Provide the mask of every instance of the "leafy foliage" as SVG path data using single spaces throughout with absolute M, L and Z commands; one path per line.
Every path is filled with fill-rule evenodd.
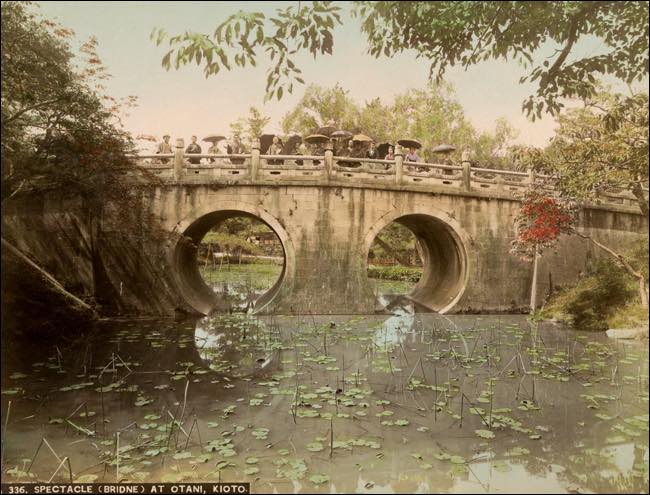
M 2 194 L 3 200 L 22 189 L 35 188 L 52 188 L 82 197 L 97 203 L 110 198 L 124 204 L 131 197 L 124 180 L 126 174 L 137 170 L 125 155 L 132 150 L 131 137 L 119 127 L 119 111 L 135 102 L 133 98 L 119 101 L 103 93 L 102 81 L 109 77 L 97 53 L 97 41 L 93 38 L 82 44 L 80 57 L 74 58 L 69 45 L 74 32 L 32 13 L 28 2 L 2 2 Z
M 587 98 L 597 94 L 596 76 L 611 75 L 629 83 L 648 74 L 648 2 L 451 2 L 438 2 L 355 2 L 363 31 L 367 36 L 372 56 L 389 56 L 414 48 L 418 57 L 431 60 L 430 74 L 440 81 L 448 68 L 457 65 L 467 68 L 489 59 L 515 60 L 531 71 L 519 81 L 537 83 L 537 92 L 524 100 L 523 109 L 530 117 L 541 117 L 543 110 L 557 115 L 563 106 L 561 98 Z M 574 59 L 572 50 L 581 37 L 596 36 L 602 43 L 604 52 Z M 550 57 L 536 66 L 533 57 L 549 39 L 561 47 Z
M 370 54 L 375 57 L 390 56 L 414 49 L 417 57 L 431 61 L 430 76 L 439 82 L 449 67 L 458 65 L 467 68 L 489 59 L 515 60 L 530 71 L 519 81 L 537 84 L 536 92 L 524 101 L 523 109 L 532 119 L 547 111 L 557 115 L 563 106 L 562 98 L 587 98 L 597 94 L 597 76 L 609 75 L 629 83 L 648 75 L 648 2 L 571 2 L 464 2 L 442 1 L 438 2 L 356 1 L 351 13 L 361 21 L 361 29 L 367 38 Z M 167 69 L 192 63 L 203 64 L 206 77 L 236 66 L 256 65 L 262 51 L 268 55 L 266 98 L 281 99 L 285 91 L 292 93 L 294 82 L 304 83 L 292 57 L 304 51 L 315 56 L 333 53 L 333 27 L 342 23 L 341 10 L 335 2 L 317 2 L 280 9 L 270 18 L 259 12 L 239 12 L 220 24 L 212 35 L 189 32 L 169 38 L 170 49 L 161 60 Z M 589 36 L 602 41 L 603 51 L 582 57 L 575 56 L 574 48 L 580 39 Z M 561 48 L 538 64 L 534 59 L 549 40 Z M 157 28 L 151 38 L 159 45 L 168 37 L 165 31 Z
M 575 204 L 554 198 L 531 188 L 523 194 L 522 205 L 515 220 L 517 235 L 512 244 L 512 252 L 518 254 L 527 259 L 532 259 L 537 252 L 544 248 L 554 246 L 562 233 L 572 233 L 575 219 Z
M 215 244 L 223 251 L 230 254 L 240 254 L 244 253 L 256 255 L 260 255 L 265 254 L 264 250 L 258 245 L 249 240 L 251 235 L 258 233 L 272 232 L 270 228 L 263 223 L 252 218 L 246 217 L 233 217 L 225 220 L 215 227 L 205 235 L 201 242 L 202 245 Z
M 544 310 L 544 314 L 548 316 L 558 316 L 569 320 L 570 324 L 577 329 L 595 331 L 608 329 L 607 318 L 616 312 L 617 308 L 624 306 L 635 293 L 635 288 L 631 278 L 623 271 L 618 268 L 612 260 L 602 259 L 591 269 L 589 273 L 582 277 L 575 286 L 562 289 L 554 296 Z
M 506 168 L 513 166 L 506 150 L 517 133 L 504 119 L 497 119 L 494 132 L 481 132 L 475 129 L 466 118 L 462 107 L 455 99 L 451 86 L 444 84 L 431 84 L 426 89 L 410 90 L 396 97 L 392 104 L 383 104 L 379 98 L 361 104 L 350 98 L 347 91 L 339 85 L 329 88 L 309 84 L 300 102 L 283 117 L 282 126 L 284 133 L 296 132 L 304 135 L 312 133 L 321 125 L 330 125 L 356 133 L 360 132 L 368 135 L 378 142 L 394 142 L 407 136 L 422 142 L 424 159 L 441 161 L 441 156 L 435 156 L 429 151 L 441 143 L 454 144 L 458 148 L 455 158 L 459 158 L 462 149 L 472 150 L 474 160 L 483 167 Z
M 515 153 L 521 165 L 549 175 L 555 187 L 563 196 L 596 202 L 600 193 L 628 191 L 634 194 L 643 213 L 648 216 L 648 205 L 642 186 L 648 182 L 648 94 L 638 94 L 628 98 L 623 95 L 603 91 L 596 96 L 585 101 L 583 107 L 569 110 L 559 117 L 556 134 L 547 148 L 519 147 Z
M 368 277 L 386 280 L 394 280 L 412 282 L 418 282 L 422 274 L 422 268 L 415 267 L 393 266 L 382 266 L 370 265 L 368 268 Z
M 259 52 L 266 52 L 271 63 L 267 71 L 266 100 L 276 97 L 280 101 L 285 91 L 292 94 L 294 81 L 302 83 L 301 71 L 291 58 L 299 52 L 306 51 L 315 56 L 319 54 L 331 54 L 333 46 L 332 30 L 336 24 L 341 24 L 340 7 L 329 1 L 316 1 L 309 5 L 290 6 L 284 9 L 277 9 L 275 16 L 269 19 L 262 13 L 241 11 L 229 17 L 217 27 L 212 35 L 189 32 L 180 35 L 169 37 L 163 29 L 155 29 L 151 34 L 151 38 L 158 46 L 167 38 L 171 47 L 162 60 L 163 67 L 168 70 L 173 66 L 177 69 L 182 66 L 196 61 L 197 66 L 204 62 L 204 73 L 207 78 L 223 69 L 230 70 L 234 66 L 244 67 L 248 64 L 255 66 Z
M 245 118 L 241 118 L 230 124 L 230 128 L 234 135 L 242 135 L 251 143 L 262 135 L 265 127 L 267 126 L 271 119 L 263 115 L 260 110 L 255 107 L 249 107 L 249 116 Z

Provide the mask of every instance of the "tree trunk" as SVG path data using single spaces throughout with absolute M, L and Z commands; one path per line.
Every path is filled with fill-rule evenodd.
M 85 302 L 65 289 L 62 284 L 46 271 L 31 260 L 17 248 L 3 238 L 1 240 L 3 246 L 4 246 L 12 253 L 39 273 L 47 284 L 56 292 L 62 295 L 69 300 L 72 306 L 82 310 L 90 312 L 94 317 L 98 316 L 95 310 Z
M 410 266 L 409 260 L 397 253 L 395 249 L 379 237 L 376 237 L 376 242 L 388 253 L 393 256 L 398 263 L 404 266 Z
M 632 186 L 632 192 L 637 199 L 638 203 L 639 203 L 639 207 L 643 215 L 648 218 L 649 214 L 648 203 L 645 196 L 645 191 L 644 191 L 641 183 L 637 182 Z
M 576 232 L 576 234 L 580 237 L 588 240 L 614 258 L 625 268 L 627 272 L 638 280 L 639 286 L 639 297 L 642 308 L 648 308 L 648 294 L 644 275 L 640 272 L 634 269 L 624 257 L 610 248 L 602 244 L 589 236 Z
M 641 306 L 644 308 L 648 308 L 648 294 L 646 282 L 645 278 L 642 274 L 639 278 L 639 293 L 641 301 Z
M 536 244 L 535 249 L 533 264 L 533 273 L 531 287 L 530 301 L 530 305 L 531 313 L 536 310 L 537 300 L 537 288 L 538 270 L 538 266 L 539 252 L 538 247 Z

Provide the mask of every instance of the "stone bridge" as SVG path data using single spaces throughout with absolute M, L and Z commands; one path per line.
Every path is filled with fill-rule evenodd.
M 328 148 L 323 156 L 264 156 L 256 148 L 248 155 L 192 155 L 199 164 L 189 164 L 181 143 L 172 155 L 138 155 L 139 164 L 162 179 L 146 195 L 145 206 L 168 230 L 178 235 L 167 246 L 170 274 L 178 285 L 187 305 L 203 314 L 218 306 L 217 298 L 202 280 L 197 263 L 197 246 L 205 234 L 222 220 L 232 216 L 249 215 L 266 223 L 279 237 L 286 257 L 283 272 L 275 285 L 255 303 L 257 312 L 292 313 L 371 313 L 381 309 L 367 279 L 367 254 L 376 235 L 391 222 L 399 222 L 411 230 L 423 246 L 424 274 L 409 297 L 429 310 L 442 313 L 464 312 L 524 311 L 528 309 L 533 266 L 508 253 L 515 234 L 513 221 L 519 207 L 517 194 L 529 187 L 549 187 L 549 178 L 523 172 L 490 170 L 472 167 L 465 156 L 461 165 L 404 162 L 399 148 L 393 161 L 335 157 Z M 632 195 L 622 192 L 601 197 L 599 204 L 585 205 L 580 215 L 580 230 L 615 248 L 624 249 L 647 234 L 647 225 Z M 565 237 L 556 250 L 540 258 L 538 292 L 540 299 L 550 287 L 575 281 L 591 257 L 598 255 L 587 240 Z

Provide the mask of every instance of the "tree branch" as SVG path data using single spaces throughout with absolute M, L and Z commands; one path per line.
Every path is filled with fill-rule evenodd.
M 62 97 L 59 97 L 57 98 L 43 101 L 39 103 L 25 107 L 15 113 L 14 115 L 10 116 L 3 120 L 3 126 L 15 120 L 27 112 L 55 103 L 62 101 L 66 98 Z
M 637 279 L 643 278 L 643 274 L 640 272 L 635 270 L 623 256 L 615 251 L 596 240 L 589 236 L 576 231 L 573 232 L 580 237 L 589 241 L 607 253 L 621 263 L 626 270 Z

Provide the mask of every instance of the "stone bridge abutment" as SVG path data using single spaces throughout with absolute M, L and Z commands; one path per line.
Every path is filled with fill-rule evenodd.
M 196 260 L 196 246 L 209 229 L 224 219 L 236 215 L 252 216 L 264 222 L 279 236 L 285 255 L 284 269 L 275 286 L 257 301 L 255 311 L 294 314 L 318 313 L 364 314 L 381 310 L 367 277 L 368 251 L 377 234 L 392 222 L 399 222 L 413 232 L 421 245 L 424 264 L 423 276 L 409 297 L 430 311 L 447 312 L 524 311 L 529 301 L 533 264 L 518 259 L 509 252 L 514 233 L 514 219 L 520 204 L 513 199 L 372 188 L 313 185 L 245 185 L 178 184 L 158 187 L 147 207 L 159 218 L 166 229 L 178 234 L 178 240 L 169 247 L 170 268 L 188 305 L 197 312 L 207 313 L 218 305 L 214 295 L 201 279 Z M 557 250 L 544 255 L 540 264 L 539 294 L 544 296 L 550 278 L 555 286 L 570 283 L 585 269 L 589 258 L 595 255 L 587 242 L 568 237 L 560 243 Z M 581 216 L 585 232 L 607 237 L 618 248 L 630 245 L 644 235 L 643 216 L 593 208 Z

